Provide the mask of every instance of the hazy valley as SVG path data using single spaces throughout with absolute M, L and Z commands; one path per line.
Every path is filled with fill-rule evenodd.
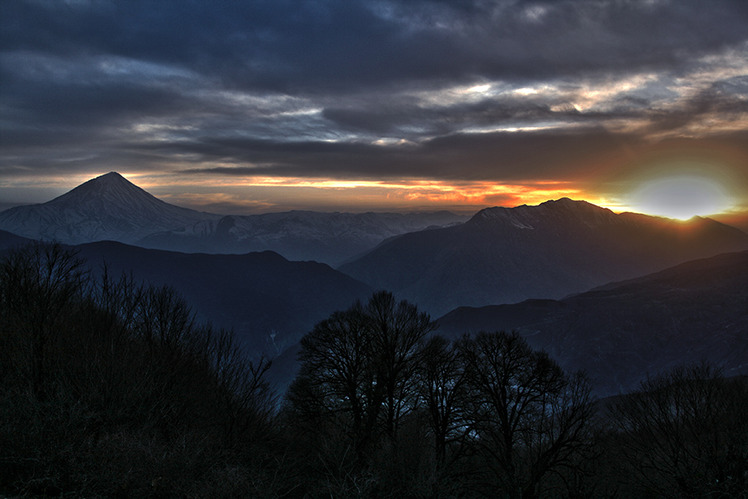
M 68 245 L 108 240 L 150 248 L 193 253 L 243 253 L 255 251 L 275 251 L 292 260 L 312 260 L 335 265 L 361 255 L 389 237 L 418 230 L 455 224 L 464 221 L 467 217 L 448 212 L 378 213 L 329 213 L 296 211 L 245 216 L 204 213 L 171 205 L 156 198 L 114 172 L 91 180 L 63 195 L 44 204 L 15 207 L 0 213 L 0 229 L 34 239 L 54 240 Z
M 0 0 L 0 498 L 537 499 L 748 499 L 748 130 L 748 0 L 448 0 L 238 1 Z
M 599 393 L 610 394 L 630 389 L 646 375 L 686 361 L 707 360 L 718 362 L 734 374 L 748 370 L 745 346 L 748 324 L 745 253 L 677 266 L 687 261 L 748 249 L 748 234 L 705 217 L 685 222 L 631 213 L 618 214 L 585 202 L 563 199 L 534 206 L 484 209 L 460 224 L 460 217 L 446 212 L 401 214 L 292 212 L 251 216 L 227 216 L 197 212 L 164 203 L 113 172 L 90 181 L 45 204 L 18 207 L 0 213 L 1 245 L 7 249 L 22 244 L 26 239 L 55 240 L 69 245 L 84 259 L 93 275 L 99 275 L 105 266 L 111 275 L 129 274 L 137 281 L 172 287 L 189 302 L 198 319 L 234 331 L 252 359 L 264 355 L 278 359 L 271 375 L 283 390 L 295 373 L 299 340 L 321 320 L 382 288 L 439 318 L 440 330 L 452 336 L 483 330 L 518 330 L 531 344 L 552 354 L 566 368 L 588 370 Z M 312 259 L 324 255 L 332 261 L 348 261 L 337 270 Z M 681 283 L 679 288 L 662 284 L 665 275 Z
M 2 362 L 7 388 L 1 405 L 6 433 L 23 426 L 23 436 L 0 462 L 0 489 L 53 495 L 62 490 L 188 494 L 195 490 L 219 497 L 249 490 L 261 496 L 312 494 L 394 496 L 423 493 L 451 497 L 460 486 L 489 495 L 498 478 L 525 488 L 524 496 L 637 493 L 646 490 L 718 491 L 730 495 L 743 488 L 740 462 L 731 457 L 746 436 L 739 418 L 745 408 L 748 361 L 748 234 L 705 217 L 683 222 L 609 210 L 564 198 L 534 206 L 483 209 L 465 222 L 450 213 L 376 214 L 294 212 L 243 217 L 201 213 L 167 205 L 113 173 L 93 180 L 48 203 L 0 212 Z M 637 481 L 631 471 L 662 448 L 631 429 L 637 423 L 657 432 L 658 403 L 697 410 L 698 415 L 680 421 L 679 446 L 698 445 L 703 454 L 684 461 L 677 455 L 657 455 L 655 464 L 677 462 L 677 472 L 649 470 Z M 512 416 L 530 428 L 511 433 L 511 458 L 544 470 L 538 474 L 510 465 L 482 443 L 500 437 L 486 419 Z M 75 455 L 74 476 L 61 475 L 56 461 Z M 706 425 L 716 429 L 708 443 L 689 430 Z M 715 460 L 706 473 L 710 481 L 682 482 Z M 492 395 L 502 389 L 512 398 L 504 408 Z M 346 262 L 337 269 L 312 259 Z M 122 465 L 109 461 L 112 455 L 124 456 Z M 54 420 L 42 407 L 57 407 Z

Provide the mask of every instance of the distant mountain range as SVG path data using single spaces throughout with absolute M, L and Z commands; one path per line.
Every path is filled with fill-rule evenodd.
M 340 267 L 342 271 L 376 288 L 389 289 L 399 296 L 418 304 L 433 315 L 441 315 L 456 307 L 465 305 L 476 306 L 517 302 L 530 298 L 559 298 L 610 282 L 642 275 L 689 260 L 748 248 L 748 235 L 734 228 L 707 218 L 695 218 L 685 222 L 631 213 L 617 214 L 589 203 L 565 198 L 535 206 L 483 209 L 465 223 L 451 227 L 405 234 L 388 240 L 364 256 Z
M 340 261 L 369 247 L 370 251 L 335 270 L 323 263 L 291 261 L 272 251 L 237 254 L 193 254 L 144 248 L 110 241 L 74 245 L 96 274 L 105 262 L 112 273 L 129 272 L 138 280 L 173 286 L 194 307 L 199 319 L 234 329 L 251 354 L 280 355 L 271 374 L 280 387 L 286 385 L 297 366 L 294 353 L 301 337 L 332 312 L 348 308 L 355 300 L 364 300 L 376 289 L 386 289 L 439 317 L 440 332 L 452 336 L 479 330 L 519 330 L 534 347 L 544 348 L 566 368 L 588 370 L 600 395 L 629 391 L 647 372 L 654 373 L 678 363 L 704 358 L 724 364 L 728 374 L 748 373 L 748 234 L 705 217 L 684 222 L 630 213 L 617 214 L 585 202 L 562 199 L 535 206 L 483 209 L 466 222 L 436 229 L 433 225 L 454 223 L 456 216 L 446 213 L 400 215 L 297 212 L 240 217 L 196 212 L 164 203 L 113 172 L 92 180 L 48 203 L 15 208 L 0 213 L 0 250 L 21 245 L 32 239 L 54 239 L 71 244 L 98 239 L 111 239 L 146 245 L 219 252 L 279 248 L 301 260 L 316 258 Z
M 138 246 L 192 252 L 225 253 L 239 253 L 269 249 L 277 252 L 292 260 L 313 260 L 335 265 L 362 255 L 390 237 L 409 232 L 452 225 L 463 221 L 467 218 L 447 211 L 400 213 L 329 213 L 306 211 L 286 212 L 243 216 L 233 215 L 225 216 L 217 220 L 207 220 L 194 225 L 190 228 L 154 233 L 136 242 Z
M 297 211 L 245 216 L 211 214 L 179 207 L 163 202 L 130 182 L 115 171 L 88 181 L 65 194 L 46 203 L 12 208 L 0 213 L 0 229 L 33 239 L 55 240 L 69 245 L 109 240 L 150 248 L 185 252 L 224 253 L 241 253 L 270 250 L 277 252 L 292 260 L 312 260 L 336 265 L 366 252 L 387 238 L 408 232 L 463 222 L 467 217 L 448 212 L 380 213 L 328 213 Z
M 644 277 L 611 284 L 560 300 L 528 300 L 517 304 L 490 306 L 478 308 L 460 307 L 439 319 L 439 332 L 449 338 L 480 331 L 518 331 L 533 347 L 544 349 L 566 369 L 575 370 L 583 369 L 591 376 L 598 396 L 624 393 L 634 388 L 648 374 L 654 375 L 676 365 L 707 360 L 724 368 L 726 375 L 748 374 L 748 250 L 688 262 Z

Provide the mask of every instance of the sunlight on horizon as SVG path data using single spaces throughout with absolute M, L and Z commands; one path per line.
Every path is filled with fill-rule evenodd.
M 510 207 L 526 204 L 538 204 L 548 200 L 569 197 L 596 202 L 597 198 L 590 199 L 579 189 L 566 181 L 544 181 L 501 183 L 483 181 L 471 182 L 451 182 L 440 180 L 408 179 L 394 180 L 342 180 L 319 178 L 257 177 L 245 177 L 207 184 L 201 178 L 186 184 L 179 182 L 184 189 L 182 193 L 161 194 L 170 202 L 178 204 L 185 201 L 191 205 L 209 205 L 218 200 L 229 201 L 222 191 L 230 188 L 232 201 L 238 204 L 268 202 L 265 207 L 272 209 L 270 199 L 279 197 L 292 200 L 296 205 L 320 201 L 322 197 L 328 198 L 333 204 L 346 204 L 350 210 L 369 209 L 377 205 L 378 209 L 395 210 L 429 207 L 436 210 L 458 205 L 475 206 L 477 210 L 487 206 L 501 206 Z M 142 184 L 148 189 L 157 186 L 163 188 L 164 183 L 152 184 L 146 181 Z M 189 192 L 190 187 L 199 187 L 202 193 Z
M 166 202 L 189 208 L 228 214 L 245 214 L 286 211 L 296 209 L 318 211 L 416 211 L 447 210 L 466 211 L 498 206 L 510 208 L 522 205 L 535 205 L 565 197 L 585 201 L 618 213 L 626 211 L 683 220 L 697 216 L 709 216 L 741 211 L 739 199 L 729 191 L 730 181 L 715 169 L 679 173 L 672 168 L 648 179 L 640 177 L 626 192 L 602 194 L 572 181 L 551 180 L 515 181 L 508 183 L 485 181 L 454 181 L 412 178 L 394 179 L 349 179 L 260 176 L 217 177 L 198 175 L 176 178 L 171 174 L 153 175 L 148 172 L 130 172 L 123 174 L 128 180 Z M 64 192 L 60 178 L 50 177 L 47 182 L 54 186 L 54 194 L 37 202 L 45 202 Z M 82 183 L 96 175 L 84 176 L 70 180 Z
M 628 203 L 633 211 L 682 220 L 687 220 L 695 216 L 705 216 L 727 212 L 733 207 L 733 201 L 723 185 L 717 181 L 703 176 L 687 175 L 679 176 L 675 175 L 645 182 L 630 194 Z

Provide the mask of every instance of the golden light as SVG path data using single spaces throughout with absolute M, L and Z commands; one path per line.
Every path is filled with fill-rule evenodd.
M 451 182 L 440 180 L 410 179 L 370 180 L 361 179 L 303 178 L 262 176 L 250 176 L 204 179 L 197 175 L 186 180 L 180 179 L 178 191 L 175 183 L 167 187 L 157 181 L 152 184 L 154 193 L 171 203 L 205 209 L 215 203 L 231 203 L 262 211 L 272 211 L 289 204 L 290 198 L 294 209 L 308 209 L 322 202 L 324 210 L 332 208 L 351 211 L 370 210 L 435 209 L 449 209 L 456 206 L 481 208 L 488 206 L 514 206 L 522 204 L 538 204 L 548 200 L 569 197 L 581 199 L 584 194 L 570 183 L 563 181 L 532 181 L 508 183 L 498 183 L 481 181 L 469 182 Z M 147 179 L 141 179 L 141 185 L 151 188 Z
M 687 220 L 695 216 L 704 216 L 726 212 L 732 207 L 733 202 L 726 188 L 718 180 L 698 175 L 673 175 L 652 180 L 645 182 L 630 195 L 629 205 L 633 211 L 683 220 Z

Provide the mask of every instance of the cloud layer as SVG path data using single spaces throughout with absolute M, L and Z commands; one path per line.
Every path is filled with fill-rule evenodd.
M 9 198 L 25 181 L 92 175 L 112 170 L 141 175 L 168 196 L 167 183 L 230 183 L 243 179 L 247 185 L 261 185 L 260 179 L 322 179 L 382 181 L 485 182 L 516 184 L 555 181 L 573 182 L 582 190 L 614 198 L 629 170 L 648 168 L 653 157 L 697 150 L 704 164 L 733 169 L 733 181 L 748 190 L 748 29 L 748 3 L 742 0 L 563 0 L 555 1 L 487 0 L 207 1 L 6 0 L 0 7 L 0 182 Z

